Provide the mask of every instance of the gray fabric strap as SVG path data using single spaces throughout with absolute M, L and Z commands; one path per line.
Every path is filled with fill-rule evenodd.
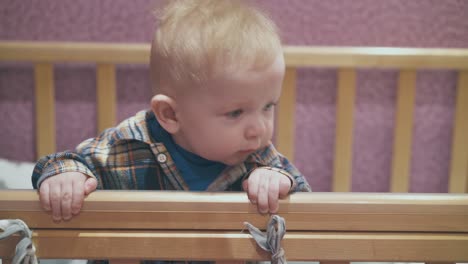
M 15 255 L 12 261 L 12 264 L 36 264 L 38 263 L 37 259 L 35 255 L 35 248 L 32 242 L 32 232 L 28 227 L 22 220 L 18 219 L 8 219 L 4 220 L 0 220 L 0 229 L 4 230 L 0 235 L 0 240 L 7 238 L 15 233 L 19 233 L 22 237 L 20 241 L 17 245 L 15 251 Z
M 286 261 L 283 248 L 281 246 L 281 241 L 284 236 L 286 231 L 285 222 L 284 218 L 277 215 L 272 215 L 269 222 L 267 226 L 267 230 L 266 234 L 251 224 L 247 222 L 244 223 L 247 227 L 250 233 L 254 239 L 257 243 L 262 249 L 271 253 L 271 260 L 272 264 L 286 264 Z

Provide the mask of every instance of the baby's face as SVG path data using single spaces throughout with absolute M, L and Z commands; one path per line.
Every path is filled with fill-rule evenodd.
M 269 144 L 273 133 L 274 119 L 274 110 L 280 96 L 284 74 L 284 62 L 282 52 L 271 66 L 261 70 L 240 71 L 209 82 L 202 92 L 185 94 L 177 99 L 178 110 L 177 117 L 180 123 L 180 131 L 173 135 L 175 141 L 184 148 L 207 159 L 222 162 L 229 165 L 235 165 L 245 160 L 251 153 Z

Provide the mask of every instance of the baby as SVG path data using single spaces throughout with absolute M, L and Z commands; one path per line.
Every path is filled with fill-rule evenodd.
M 151 100 L 150 110 L 142 111 L 113 128 L 109 128 L 96 138 L 89 139 L 79 144 L 75 150 L 52 154 L 42 158 L 37 163 L 32 176 L 33 186 L 39 189 L 41 203 L 44 209 L 51 212 L 54 221 L 69 220 L 81 210 L 85 196 L 97 189 L 167 190 L 200 191 L 245 191 L 250 201 L 257 206 L 261 214 L 278 212 L 278 200 L 295 191 L 310 191 L 310 187 L 303 176 L 286 158 L 276 151 L 271 142 L 273 132 L 275 107 L 280 97 L 285 66 L 281 44 L 275 25 L 260 9 L 244 1 L 216 0 L 173 0 L 159 13 L 159 23 L 151 47 L 150 72 L 154 95 Z

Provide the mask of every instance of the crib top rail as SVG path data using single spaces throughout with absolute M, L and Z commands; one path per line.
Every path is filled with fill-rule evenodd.
M 284 50 L 286 67 L 328 67 L 341 68 L 345 67 L 358 68 L 370 67 L 375 68 L 420 69 L 450 69 L 457 70 L 468 69 L 468 49 L 420 48 L 361 47 L 325 47 L 303 46 L 285 46 Z M 150 45 L 138 43 L 105 43 L 75 42 L 36 42 L 14 41 L 0 41 L 0 61 L 56 62 L 84 62 L 122 64 L 147 64 L 149 60 Z
M 242 231 L 244 220 L 262 228 L 270 217 L 257 214 L 256 207 L 250 204 L 244 193 L 218 193 L 163 191 L 101 191 L 93 193 L 87 198 L 80 216 L 72 221 L 56 224 L 51 221 L 51 216 L 43 212 L 38 202 L 38 196 L 35 191 L 21 190 L 6 190 L 1 192 L 0 205 L 0 218 L 22 218 L 33 228 L 95 228 L 118 229 L 178 229 L 183 230 L 192 229 Z M 288 230 L 329 231 L 410 231 L 445 232 L 468 232 L 468 196 L 461 194 L 436 194 L 358 193 L 297 193 L 281 201 L 279 214 L 286 219 Z
M 10 190 L 0 192 L 0 219 L 22 218 L 33 231 L 33 238 L 39 258 L 73 258 L 134 260 L 139 259 L 246 260 L 268 260 L 270 255 L 258 247 L 244 226 L 244 221 L 264 230 L 270 216 L 259 215 L 243 193 L 142 192 L 128 191 L 101 191 L 93 193 L 88 197 L 80 215 L 68 222 L 53 223 L 50 216 L 39 208 L 37 192 L 30 190 Z M 281 202 L 279 215 L 285 218 L 287 231 L 282 243 L 288 260 L 355 261 L 453 261 L 463 262 L 468 260 L 468 196 L 460 194 L 392 194 L 338 193 L 296 193 Z M 0 242 L 0 256 L 10 256 L 14 250 L 15 238 Z

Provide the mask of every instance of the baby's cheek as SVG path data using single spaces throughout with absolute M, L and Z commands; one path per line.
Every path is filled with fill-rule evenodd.
M 274 124 L 274 122 L 273 121 L 269 121 L 267 124 L 266 129 L 267 127 L 266 131 L 266 135 L 267 134 L 269 138 L 271 138 L 273 134 Z

